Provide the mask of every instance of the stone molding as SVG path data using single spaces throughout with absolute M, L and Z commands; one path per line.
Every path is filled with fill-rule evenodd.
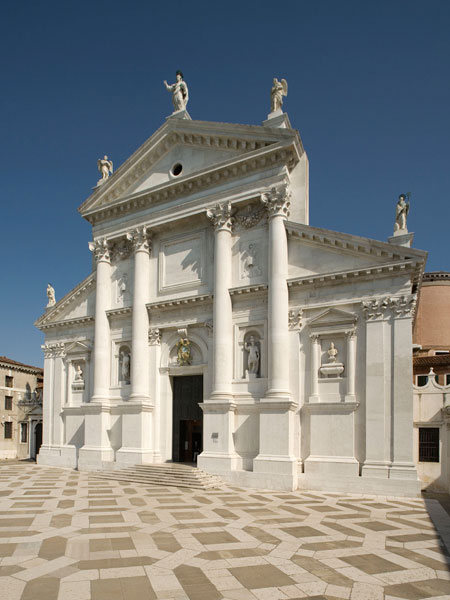
M 161 342 L 161 336 L 162 334 L 159 328 L 149 328 L 148 335 L 149 344 L 155 346 L 159 346 Z
M 368 321 L 382 320 L 391 316 L 394 318 L 410 318 L 414 316 L 414 314 L 416 303 L 416 294 L 412 294 L 408 295 L 403 295 L 399 297 L 386 297 L 378 299 L 373 299 L 362 302 L 362 307 L 365 318 Z
M 289 217 L 289 212 L 291 193 L 288 189 L 288 185 L 286 182 L 284 185 L 271 188 L 271 190 L 261 193 L 260 199 L 267 211 L 270 218 L 277 216 L 281 216 L 286 219 Z
M 143 226 L 134 229 L 126 234 L 126 239 L 130 242 L 134 252 L 142 251 L 150 253 L 151 249 L 151 234 L 149 229 L 147 226 Z
M 268 284 L 257 284 L 253 285 L 250 285 L 233 288 L 228 289 L 231 296 L 243 295 L 251 293 L 257 293 L 266 292 L 268 288 Z
M 92 252 L 97 263 L 101 261 L 111 263 L 111 246 L 110 241 L 103 237 L 104 238 L 99 238 L 93 241 L 89 242 L 89 250 Z
M 151 303 L 146 304 L 147 310 L 167 309 L 180 308 L 178 307 L 196 303 L 200 304 L 212 302 L 213 298 L 213 294 L 208 294 L 204 295 L 192 296 L 172 299 L 166 301 L 162 301 Z
M 65 343 L 61 342 L 55 342 L 51 343 L 47 343 L 41 346 L 44 353 L 44 359 L 53 358 L 63 358 L 66 356 L 65 347 Z
M 207 217 L 209 218 L 216 232 L 223 230 L 231 232 L 232 228 L 233 219 L 232 214 L 232 208 L 231 201 L 219 203 L 212 209 L 208 209 L 206 212 Z
M 56 321 L 51 323 L 40 325 L 39 329 L 43 331 L 54 328 L 69 327 L 84 325 L 90 323 L 94 321 L 94 317 L 90 316 L 86 316 L 67 320 Z

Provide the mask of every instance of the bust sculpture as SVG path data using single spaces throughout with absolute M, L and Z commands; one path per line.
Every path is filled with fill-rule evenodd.
M 409 212 L 409 201 L 406 201 L 406 195 L 402 193 L 399 197 L 396 207 L 396 212 L 394 228 L 394 233 L 399 232 L 408 233 L 406 222 L 407 216 Z
M 47 307 L 50 307 L 55 305 L 56 304 L 55 295 L 55 291 L 51 284 L 49 283 L 48 283 L 46 292 L 47 294 L 48 300 Z
M 255 376 L 258 374 L 259 364 L 260 355 L 258 346 L 255 340 L 254 336 L 250 336 L 249 341 L 245 344 L 245 348 L 248 353 L 247 364 L 248 367 L 247 370 L 249 374 Z
M 80 364 L 77 364 L 75 370 L 75 374 L 74 381 L 77 382 L 81 382 L 84 380 L 83 375 L 83 371 Z
M 104 183 L 108 179 L 109 175 L 113 173 L 113 161 L 109 160 L 107 154 L 101 159 L 97 160 L 98 169 L 103 177 L 98 181 L 97 185 Z
M 273 78 L 273 84 L 271 90 L 271 112 L 274 112 L 278 110 L 281 110 L 283 102 L 283 96 L 287 96 L 288 92 L 288 88 L 287 81 L 283 78 L 280 83 L 277 78 Z
M 329 358 L 328 361 L 330 363 L 335 363 L 338 352 L 338 351 L 335 347 L 334 343 L 332 342 L 331 342 L 329 350 L 327 352 Z
M 188 93 L 188 88 L 186 83 L 184 80 L 182 72 L 178 70 L 176 73 L 176 82 L 173 84 L 168 84 L 166 80 L 164 83 L 166 89 L 172 93 L 172 101 L 174 108 L 174 112 L 182 111 L 186 109 L 187 103 L 189 98 Z

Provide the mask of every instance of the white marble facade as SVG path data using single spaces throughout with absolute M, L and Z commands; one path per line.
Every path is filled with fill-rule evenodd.
M 134 464 L 173 460 L 174 378 L 194 375 L 203 377 L 200 468 L 241 486 L 287 490 L 302 488 L 414 496 L 420 489 L 413 461 L 411 330 L 416 290 L 425 263 L 424 251 L 313 227 L 308 224 L 308 160 L 298 132 L 291 128 L 287 115 L 279 110 L 258 126 L 205 122 L 171 117 L 80 206 L 80 214 L 92 224 L 94 271 L 36 322 L 45 335 L 44 439 L 38 462 L 88 470 L 118 468 Z M 191 349 L 189 361 L 180 361 L 177 354 L 183 329 Z

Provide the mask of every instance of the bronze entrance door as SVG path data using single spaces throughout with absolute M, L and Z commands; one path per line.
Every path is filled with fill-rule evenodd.
M 196 463 L 198 454 L 202 452 L 203 432 L 203 413 L 198 404 L 202 402 L 203 398 L 203 376 L 179 376 L 173 378 L 173 439 L 172 456 L 174 462 L 181 462 Z

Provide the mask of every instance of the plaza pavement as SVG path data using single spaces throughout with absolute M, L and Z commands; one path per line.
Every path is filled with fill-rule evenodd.
M 274 492 L 247 490 L 227 486 L 203 492 L 172 487 L 152 487 L 99 480 L 86 473 L 19 462 L 1 462 L 0 467 L 0 599 L 7 600 L 269 600 L 304 598 L 367 600 L 392 599 L 450 599 L 449 555 L 435 527 L 450 545 L 450 518 L 437 500 L 400 499 L 315 492 Z

